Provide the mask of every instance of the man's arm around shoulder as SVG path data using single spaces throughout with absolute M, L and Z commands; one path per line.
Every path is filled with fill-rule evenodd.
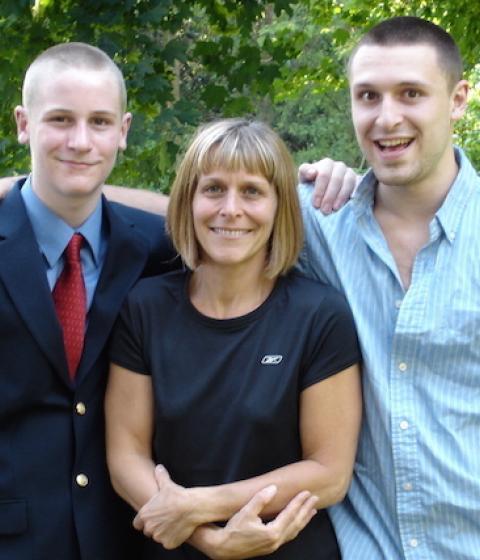
M 145 190 L 118 186 L 105 185 L 102 190 L 108 200 L 121 203 L 128 206 L 164 216 L 166 215 L 168 203 L 168 196 L 163 194 Z M 0 178 L 0 199 L 5 197 L 16 181 L 25 176 L 21 175 Z

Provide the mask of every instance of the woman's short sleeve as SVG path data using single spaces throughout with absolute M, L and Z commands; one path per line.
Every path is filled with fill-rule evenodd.
M 303 373 L 300 381 L 302 389 L 331 376 L 361 361 L 361 356 L 353 317 L 350 309 L 344 297 L 332 289 L 312 317 L 308 343 L 303 365 Z
M 118 365 L 131 371 L 143 374 L 150 374 L 144 355 L 144 330 L 142 326 L 142 316 L 140 306 L 134 300 L 133 295 L 130 295 L 123 307 L 113 329 L 110 346 L 110 361 Z

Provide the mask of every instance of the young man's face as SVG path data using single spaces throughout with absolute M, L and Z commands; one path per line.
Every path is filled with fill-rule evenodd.
M 359 48 L 351 63 L 349 74 L 353 122 L 359 144 L 380 183 L 395 186 L 413 186 L 441 178 L 450 170 L 453 161 L 452 142 L 452 123 L 463 115 L 468 87 L 464 81 L 460 82 L 451 91 L 446 74 L 438 63 L 437 52 L 430 44 L 388 46 L 365 45 Z
M 59 211 L 68 205 L 91 205 L 97 202 L 103 184 L 114 166 L 118 149 L 124 149 L 131 116 L 122 112 L 119 85 L 113 73 L 107 70 L 73 69 L 55 69 L 50 65 L 46 65 L 44 74 L 37 79 L 33 96 L 29 107 L 17 107 L 15 113 L 20 143 L 29 143 L 32 160 L 32 185 L 38 196 L 53 210 Z

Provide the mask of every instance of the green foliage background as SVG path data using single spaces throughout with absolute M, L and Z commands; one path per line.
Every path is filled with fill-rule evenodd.
M 248 115 L 263 119 L 272 124 L 288 143 L 298 162 L 329 155 L 359 168 L 362 160 L 350 124 L 348 95 L 344 75 L 344 59 L 358 36 L 377 21 L 392 15 L 411 14 L 429 18 L 447 28 L 460 44 L 473 89 L 469 112 L 456 131 L 458 141 L 467 151 L 476 166 L 480 169 L 480 68 L 479 61 L 480 27 L 480 3 L 467 0 L 444 0 L 437 2 L 414 0 L 409 2 L 368 0 L 276 0 L 268 2 L 261 0 L 67 0 L 0 0 L 0 131 L 0 176 L 28 171 L 29 161 L 28 151 L 17 144 L 12 113 L 13 107 L 21 102 L 21 84 L 26 67 L 40 51 L 55 43 L 74 40 L 92 43 L 109 53 L 125 72 L 129 94 L 129 109 L 135 114 L 127 152 L 121 155 L 110 182 L 167 190 L 175 170 L 175 162 L 188 137 L 198 124 L 218 116 Z

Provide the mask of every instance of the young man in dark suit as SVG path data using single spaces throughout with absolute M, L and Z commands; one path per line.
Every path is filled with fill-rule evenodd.
M 140 276 L 161 273 L 173 267 L 173 254 L 164 230 L 163 218 L 104 200 L 100 191 L 115 162 L 118 149 L 124 149 L 131 116 L 126 110 L 125 86 L 120 70 L 105 53 L 88 45 L 74 43 L 55 46 L 41 54 L 28 69 L 23 88 L 23 105 L 14 109 L 19 141 L 30 146 L 32 166 L 29 178 L 19 181 L 0 205 L 0 427 L 0 559 L 116 560 L 136 557 L 129 549 L 132 514 L 111 488 L 105 462 L 103 404 L 108 362 L 106 351 L 107 338 L 125 295 Z M 74 234 L 82 235 L 81 259 L 85 316 L 81 335 L 79 363 L 72 366 L 67 342 L 68 328 L 59 319 L 52 294 L 66 266 L 64 250 Z

